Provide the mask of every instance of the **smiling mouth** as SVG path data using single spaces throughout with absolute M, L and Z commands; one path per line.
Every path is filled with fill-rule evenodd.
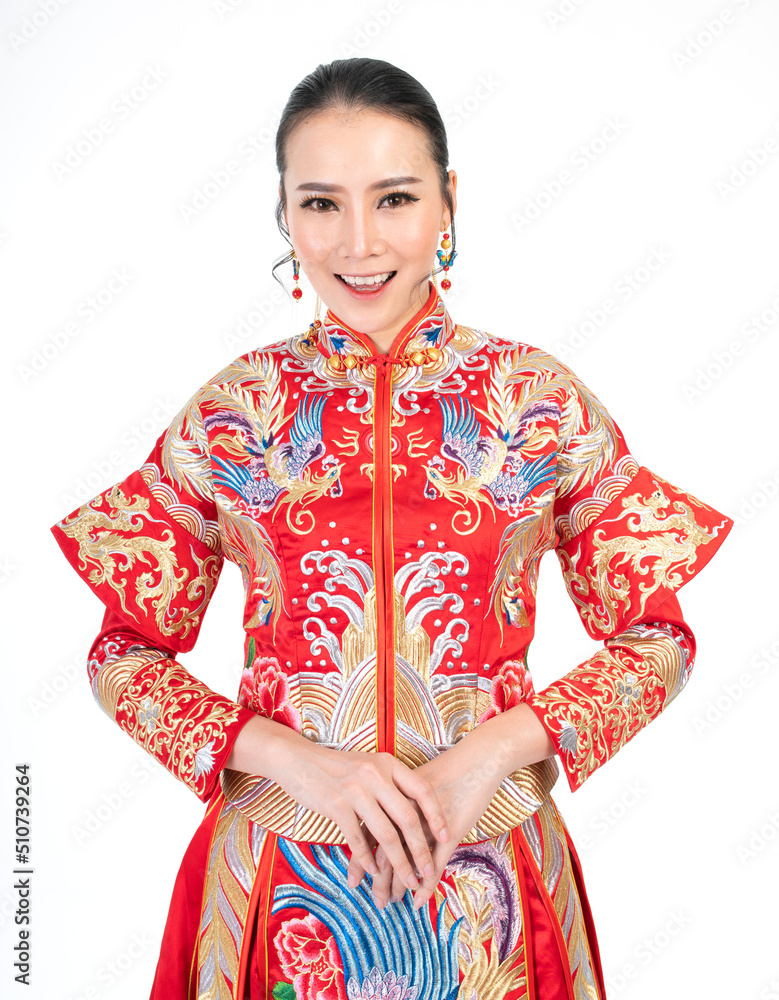
M 347 275 L 337 274 L 336 277 L 353 290 L 358 291 L 370 292 L 382 287 L 390 281 L 397 272 L 393 271 L 381 272 L 374 275 L 365 276 Z

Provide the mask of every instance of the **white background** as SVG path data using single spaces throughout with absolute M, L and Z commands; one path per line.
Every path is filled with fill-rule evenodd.
M 319 63 L 351 54 L 386 58 L 414 74 L 434 95 L 449 127 L 451 165 L 459 172 L 456 262 L 448 305 L 454 320 L 545 348 L 567 361 L 609 408 L 639 462 L 738 520 L 719 555 L 679 596 L 699 645 L 694 675 L 681 697 L 572 795 L 562 774 L 554 793 L 580 851 L 612 1000 L 695 995 L 714 1000 L 767 1000 L 779 996 L 776 901 L 779 848 L 779 795 L 775 777 L 779 647 L 774 580 L 779 459 L 776 449 L 779 165 L 779 10 L 770 2 L 563 0 L 498 5 L 414 0 L 333 3 L 187 0 L 52 0 L 31 2 L 4 2 L 0 19 L 2 177 L 1 240 L 5 474 L 2 564 L 4 699 L 0 796 L 0 988 L 8 998 L 143 998 L 149 994 L 176 870 L 204 807 L 98 710 L 86 679 L 85 654 L 100 625 L 103 607 L 69 568 L 48 529 L 57 519 L 139 466 L 179 406 L 225 362 L 307 326 L 315 299 L 308 285 L 300 305 L 278 297 L 269 269 L 286 248 L 273 219 L 277 183 L 272 132 L 291 88 Z M 550 553 L 541 570 L 538 628 L 529 664 L 539 690 L 593 652 Z M 13 776 L 18 762 L 31 763 L 33 809 L 32 988 L 13 983 Z M 224 572 L 196 650 L 182 662 L 220 693 L 235 697 L 240 673 L 242 591 L 238 570 Z M 89 322 L 83 304 L 107 285 L 114 269 L 127 272 L 127 285 Z M 187 210 L 229 160 L 238 171 L 199 212 Z M 619 305 L 600 325 L 587 320 L 611 296 Z M 265 321 L 235 334 L 258 302 Z M 89 143 L 105 117 L 114 123 L 99 144 Z M 119 113 L 122 94 L 135 94 L 137 108 Z M 567 168 L 570 182 L 555 190 L 553 182 Z M 632 279 L 636 294 L 617 297 Z

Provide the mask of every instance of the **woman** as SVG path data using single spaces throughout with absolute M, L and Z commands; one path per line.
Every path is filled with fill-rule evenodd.
M 449 169 L 445 130 L 431 96 L 416 80 L 387 62 L 359 58 L 320 66 L 293 90 L 277 134 L 280 227 L 291 243 L 294 281 L 302 268 L 318 294 L 315 319 L 288 339 L 238 357 L 196 392 L 161 437 L 144 465 L 51 528 L 75 568 L 107 606 L 102 630 L 90 651 L 89 672 L 96 700 L 122 728 L 208 804 L 176 879 L 151 998 L 259 997 L 340 998 L 605 998 L 596 934 L 574 845 L 550 793 L 561 768 L 574 791 L 680 693 L 694 664 L 695 641 L 674 593 L 712 558 L 734 521 L 636 462 L 609 412 L 567 365 L 539 348 L 454 323 L 434 282 L 438 270 L 445 295 L 455 254 L 456 173 Z M 604 645 L 562 678 L 536 693 L 528 667 L 539 559 L 553 549 L 586 631 Z M 214 693 L 175 659 L 194 645 L 225 557 L 241 568 L 245 587 L 245 664 L 236 702 Z M 330 305 L 320 320 L 319 296 Z

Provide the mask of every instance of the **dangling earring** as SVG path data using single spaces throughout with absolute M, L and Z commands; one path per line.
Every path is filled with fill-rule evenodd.
M 447 252 L 451 246 L 451 242 L 449 238 L 449 233 L 445 231 L 441 241 L 441 248 L 437 252 L 438 259 L 443 268 L 445 275 L 441 282 L 441 287 L 443 291 L 448 291 L 451 287 L 451 282 L 448 277 L 447 273 L 452 265 L 457 254 L 455 249 L 448 253 Z
M 322 324 L 320 317 L 320 309 L 321 303 L 319 295 L 317 294 L 316 298 L 315 317 L 313 321 L 309 324 L 311 332 L 310 336 L 315 340 L 318 335 L 318 333 L 321 328 Z
M 292 251 L 293 279 L 296 284 L 292 291 L 292 295 L 295 300 L 299 300 L 302 296 L 303 292 L 297 283 L 299 282 L 300 265 L 294 249 Z

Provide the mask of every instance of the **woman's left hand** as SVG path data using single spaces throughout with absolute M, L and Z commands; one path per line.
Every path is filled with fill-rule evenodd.
M 438 841 L 430 830 L 425 818 L 417 807 L 433 858 L 434 872 L 429 878 L 422 877 L 413 897 L 414 908 L 419 908 L 430 899 L 453 852 L 485 812 L 508 771 L 502 771 L 494 753 L 494 747 L 476 752 L 475 744 L 466 737 L 420 766 L 419 770 L 432 784 L 442 807 L 449 836 L 446 842 Z M 398 902 L 408 890 L 406 884 L 398 879 L 382 848 L 377 847 L 374 858 L 380 873 L 372 876 L 372 889 L 376 905 L 383 909 L 390 900 Z M 355 887 L 365 875 L 365 868 L 353 856 L 348 869 L 349 885 Z M 371 847 L 375 848 L 375 838 L 366 831 Z

